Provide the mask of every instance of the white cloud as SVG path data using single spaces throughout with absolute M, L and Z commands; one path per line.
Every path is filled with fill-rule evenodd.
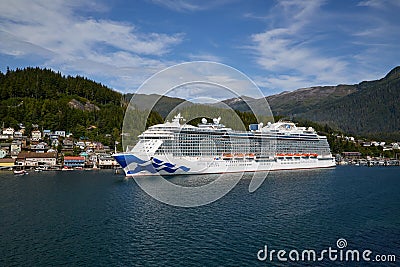
M 155 4 L 163 6 L 168 8 L 172 10 L 179 11 L 195 11 L 202 10 L 205 8 L 200 5 L 198 5 L 195 1 L 175 0 L 151 0 L 151 2 L 155 3 Z
M 400 7 L 400 2 L 397 0 L 368 0 L 364 1 L 360 1 L 358 4 L 358 6 L 362 6 L 366 7 L 377 8 L 382 9 L 391 8 L 391 6 L 396 6 Z
M 251 37 L 255 45 L 252 48 L 256 51 L 257 63 L 266 70 L 281 73 L 281 75 L 272 76 L 261 83 L 268 85 L 270 89 L 277 89 L 278 86 L 282 89 L 296 89 L 299 84 L 310 82 L 317 83 L 338 82 L 343 78 L 341 74 L 346 70 L 346 62 L 337 57 L 328 57 L 324 55 L 315 48 L 310 46 L 307 40 L 310 34 L 305 31 L 312 17 L 314 17 L 319 10 L 322 1 L 282 1 L 273 9 L 273 13 L 279 11 L 281 16 L 286 19 L 281 27 L 273 28 L 262 33 L 254 34 Z
M 277 3 L 264 18 L 268 25 L 266 31 L 251 35 L 251 40 L 253 44 L 250 48 L 254 54 L 255 60 L 266 72 L 265 76 L 255 78 L 260 85 L 273 91 L 282 90 L 293 90 L 298 88 L 319 85 L 335 85 L 341 83 L 355 83 L 368 78 L 376 78 L 377 70 L 383 61 L 379 54 L 395 54 L 395 45 L 400 38 L 397 29 L 398 24 L 386 18 L 387 13 L 362 13 L 342 12 L 335 10 L 324 11 L 325 1 L 288 1 L 284 0 Z M 358 4 L 377 7 L 380 1 L 362 1 Z M 387 52 L 384 47 L 391 47 Z M 356 10 L 362 8 L 355 6 Z M 389 70 L 384 68 L 383 72 Z M 377 46 L 382 46 L 378 50 Z
M 0 48 L 1 53 L 16 56 L 41 56 L 45 61 L 44 65 L 74 73 L 79 72 L 94 76 L 118 77 L 120 72 L 133 75 L 137 73 L 126 72 L 127 68 L 139 70 L 138 76 L 149 76 L 153 71 L 168 64 L 157 58 L 166 54 L 174 46 L 182 42 L 184 36 L 180 33 L 169 35 L 161 33 L 142 33 L 133 24 L 109 20 L 80 17 L 77 10 L 87 8 L 87 4 L 76 1 L 39 1 L 17 0 L 12 2 L 0 1 L 0 35 L 1 39 Z M 92 10 L 105 11 L 106 7 L 96 4 L 90 4 Z M 136 81 L 134 85 L 139 85 L 142 81 Z M 119 86 L 121 90 L 126 89 Z
M 207 61 L 221 62 L 223 61 L 221 57 L 214 55 L 210 53 L 200 53 L 196 54 L 192 53 L 188 55 L 188 57 L 189 59 L 195 61 L 202 61 L 200 60 Z
M 168 8 L 168 9 L 180 12 L 190 12 L 201 11 L 210 9 L 227 4 L 228 3 L 232 3 L 232 0 L 221 0 L 217 1 L 213 0 L 205 0 L 201 1 L 193 0 L 150 0 L 152 3 Z
M 173 66 L 158 73 L 145 82 L 137 93 L 153 93 L 189 99 L 207 98 L 219 100 L 245 95 L 257 98 L 263 97 L 263 95 L 256 85 L 241 72 L 231 67 L 221 64 L 213 62 L 198 61 L 194 62 L 185 63 Z

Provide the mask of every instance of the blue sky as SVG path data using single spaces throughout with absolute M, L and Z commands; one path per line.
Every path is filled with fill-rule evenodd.
M 47 67 L 68 75 L 82 75 L 122 92 L 134 92 L 142 82 L 158 71 L 175 64 L 195 60 L 209 60 L 229 65 L 248 75 L 262 90 L 265 95 L 306 87 L 321 85 L 351 84 L 380 78 L 400 63 L 399 45 L 400 41 L 400 0 L 378 0 L 347 1 L 297 0 L 291 1 L 243 0 L 198 1 L 168 0 L 102 1 L 15 0 L 0 2 L 0 70 L 4 73 L 8 65 L 11 69 L 33 66 Z

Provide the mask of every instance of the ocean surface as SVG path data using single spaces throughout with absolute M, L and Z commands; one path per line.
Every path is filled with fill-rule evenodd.
M 333 169 L 271 172 L 259 189 L 250 194 L 248 188 L 250 180 L 249 176 L 244 176 L 232 191 L 219 200 L 208 205 L 192 208 L 173 207 L 160 202 L 147 195 L 132 179 L 127 180 L 121 175 L 115 175 L 112 171 L 32 172 L 25 176 L 15 176 L 9 172 L 0 172 L 0 266 L 232 266 L 393 266 L 400 265 L 400 167 L 378 167 L 340 166 Z M 396 263 L 335 260 L 331 260 L 325 255 L 322 261 L 302 260 L 279 261 L 275 253 L 272 259 L 261 260 L 267 245 L 269 255 L 271 250 L 286 250 L 286 259 L 290 251 L 314 250 L 319 252 L 330 247 L 339 251 L 337 239 L 345 239 L 347 245 L 341 250 L 372 250 L 371 259 L 376 255 L 396 255 Z M 191 186 L 212 180 L 213 176 L 203 175 L 199 176 L 178 176 L 169 180 Z

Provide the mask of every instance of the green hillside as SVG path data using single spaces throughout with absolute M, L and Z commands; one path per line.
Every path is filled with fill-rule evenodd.
M 371 81 L 365 81 L 354 85 L 320 86 L 300 89 L 290 92 L 283 92 L 279 94 L 266 97 L 272 111 L 274 115 L 288 118 L 293 120 L 298 119 L 306 120 L 328 125 L 349 134 L 374 138 L 382 140 L 387 140 L 396 141 L 400 140 L 400 67 L 396 67 L 383 78 L 379 80 Z M 232 108 L 243 111 L 249 111 L 248 105 L 238 97 L 237 99 L 228 99 L 223 102 Z M 252 103 L 252 106 L 264 105 L 264 99 L 251 99 L 247 98 L 246 101 Z
M 155 94 L 145 95 L 147 94 L 125 94 L 124 99 L 129 102 L 134 97 L 135 97 L 132 103 L 139 109 L 142 110 L 148 109 L 152 106 L 152 110 L 160 114 L 163 118 L 167 117 L 170 112 L 178 105 L 183 107 L 192 105 L 192 103 L 183 99 L 164 96 L 162 96 Z
M 18 128 L 19 123 L 23 123 L 28 133 L 31 129 L 33 124 L 37 124 L 40 129 L 63 130 L 73 133 L 75 137 L 85 136 L 108 144 L 115 140 L 120 140 L 124 115 L 132 94 L 123 95 L 101 84 L 79 76 L 75 77 L 62 75 L 49 69 L 31 68 L 10 70 L 5 73 L 0 73 L 0 122 L 7 126 Z M 399 105 L 400 93 L 400 66 L 378 81 L 368 81 L 353 85 L 344 85 L 306 88 L 267 97 L 268 101 L 275 116 L 284 117 L 295 120 L 304 120 L 316 122 L 350 134 L 375 138 L 379 140 L 400 141 L 400 109 Z M 243 100 L 251 101 L 253 106 L 264 105 L 264 100 L 254 99 L 246 97 L 225 100 L 223 105 L 227 105 L 238 111 L 232 113 L 218 105 L 208 106 L 194 104 L 183 99 L 153 95 L 134 95 L 138 117 L 141 111 L 148 109 L 158 100 L 146 124 L 148 126 L 159 123 L 180 111 L 184 116 L 190 114 L 199 116 L 189 123 L 197 124 L 202 116 L 210 118 L 222 116 L 221 122 L 234 128 L 233 119 L 238 117 L 243 121 L 246 128 L 249 123 L 255 122 L 254 116 L 249 112 L 248 107 Z
M 33 124 L 37 124 L 40 129 L 63 130 L 73 133 L 76 138 L 84 136 L 108 144 L 120 139 L 122 125 L 126 104 L 122 94 L 108 88 L 101 84 L 79 76 L 75 77 L 65 76 L 48 69 L 32 68 L 24 68 L 0 73 L 0 117 L 3 125 L 17 128 L 20 123 L 25 125 L 27 132 L 31 130 Z
M 367 136 L 394 139 L 400 140 L 400 67 L 397 67 L 382 79 L 375 81 L 366 81 L 353 86 L 356 88 L 355 92 L 333 101 L 316 106 L 319 112 L 315 110 L 306 112 L 298 116 L 310 119 L 317 122 L 323 122 L 338 127 L 346 132 Z

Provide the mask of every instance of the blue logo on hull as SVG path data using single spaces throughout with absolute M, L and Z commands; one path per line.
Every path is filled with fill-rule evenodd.
M 190 168 L 183 166 L 176 167 L 176 164 L 169 163 L 153 157 L 149 160 L 145 161 L 133 155 L 120 155 L 114 157 L 120 165 L 125 168 L 131 163 L 138 163 L 134 170 L 127 171 L 127 174 L 134 174 L 142 171 L 146 171 L 150 173 L 154 174 L 161 171 L 164 171 L 171 174 L 176 172 L 178 169 L 188 172 Z

